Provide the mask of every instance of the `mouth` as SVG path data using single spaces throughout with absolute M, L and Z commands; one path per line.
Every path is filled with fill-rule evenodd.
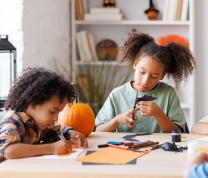
M 139 85 L 140 90 L 145 91 L 149 90 L 148 89 L 148 87 L 140 86 Z
M 52 123 L 48 124 L 47 124 L 43 127 L 48 128 L 49 128 L 55 125 L 55 122 Z
M 49 128 L 50 127 L 55 125 L 55 122 L 53 122 L 49 124 Z

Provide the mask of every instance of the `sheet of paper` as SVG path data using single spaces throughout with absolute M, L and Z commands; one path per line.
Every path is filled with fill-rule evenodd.
M 109 162 L 108 164 L 106 163 L 100 163 L 86 162 L 82 162 L 82 165 L 109 165 Z M 127 163 L 128 164 L 132 165 L 135 164 L 133 165 L 137 164 L 137 158 Z M 86 155 L 96 152 L 94 151 L 87 151 Z
M 93 153 L 78 159 L 78 161 L 92 163 L 98 163 L 115 164 L 126 164 L 130 161 L 142 156 L 148 153 L 149 153 L 149 151 L 139 152 L 134 152 L 129 150 L 125 150 L 109 147 L 105 147 L 107 148 L 103 148 Z
M 77 149 L 70 153 L 61 155 L 46 155 L 34 157 L 36 159 L 53 159 L 55 158 L 58 159 L 56 158 L 61 159 L 70 159 L 68 158 L 74 159 L 78 158 L 80 156 L 84 156 L 86 154 L 87 150 L 79 148 L 80 149 Z

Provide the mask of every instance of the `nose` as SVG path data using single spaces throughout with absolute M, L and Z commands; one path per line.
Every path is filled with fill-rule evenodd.
M 148 83 L 150 78 L 149 75 L 145 75 L 144 77 L 143 75 L 142 84 L 144 86 L 146 86 Z
M 56 121 L 58 121 L 58 114 L 55 115 L 53 120 Z

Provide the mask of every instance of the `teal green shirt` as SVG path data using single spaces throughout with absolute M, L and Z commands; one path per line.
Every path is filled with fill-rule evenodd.
M 96 118 L 96 125 L 106 123 L 115 117 L 116 115 L 124 113 L 128 111 L 134 107 L 135 100 L 137 95 L 137 90 L 133 89 L 131 85 L 131 82 L 127 82 L 119 87 L 115 88 L 109 95 L 103 106 L 99 112 Z M 175 92 L 174 88 L 164 83 L 160 82 L 153 90 L 146 92 L 138 92 L 138 97 L 141 97 L 145 95 L 150 95 L 157 98 L 155 101 L 157 104 L 172 122 L 184 129 L 186 121 L 185 122 L 185 117 L 178 98 Z M 142 116 L 140 112 L 137 113 L 138 119 L 134 127 L 130 128 L 125 125 L 120 125 L 117 129 L 118 132 L 162 132 L 154 116 L 149 117 L 145 116 Z

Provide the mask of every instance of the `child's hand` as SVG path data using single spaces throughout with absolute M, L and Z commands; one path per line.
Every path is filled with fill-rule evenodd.
M 70 141 L 71 141 L 77 144 L 82 147 L 87 148 L 88 147 L 88 143 L 86 137 L 82 134 L 76 131 L 72 130 L 69 131 L 70 137 Z
M 52 146 L 52 153 L 57 155 L 64 154 L 68 153 L 72 151 L 71 145 L 70 145 L 69 141 L 65 140 L 60 140 L 51 144 Z
M 200 153 L 198 154 L 190 160 L 188 162 L 186 165 L 184 172 L 184 178 L 188 178 L 188 173 L 192 167 L 192 166 L 197 165 L 199 165 L 205 162 L 208 162 L 208 154 L 206 153 Z
M 188 164 L 188 166 L 197 165 L 202 164 L 200 163 L 208 162 L 208 154 L 206 153 L 200 153 L 193 158 L 192 159 Z
M 133 128 L 135 125 L 137 118 L 137 114 L 136 116 L 137 111 L 133 109 L 129 110 L 128 112 L 121 114 L 120 114 L 116 116 L 116 120 L 119 125 L 126 125 L 130 128 Z
M 156 116 L 156 115 L 160 110 L 160 109 L 154 101 L 141 101 L 138 103 L 141 113 L 142 116 Z

